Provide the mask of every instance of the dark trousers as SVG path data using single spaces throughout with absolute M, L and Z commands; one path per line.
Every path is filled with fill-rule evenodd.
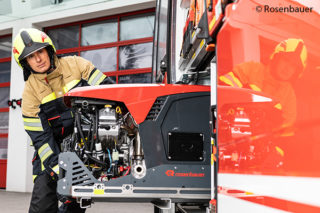
M 50 176 L 45 173 L 39 175 L 35 180 L 29 209 L 29 213 L 80 213 L 85 212 L 85 209 L 81 209 L 79 204 L 74 200 L 71 203 L 67 204 L 62 204 L 62 205 L 58 210 L 58 200 L 56 188 L 57 188 L 57 182 L 52 180 Z

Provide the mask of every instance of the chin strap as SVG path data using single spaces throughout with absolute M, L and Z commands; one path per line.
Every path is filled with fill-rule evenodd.
M 47 47 L 47 51 L 49 55 L 50 59 L 50 66 L 48 70 L 47 69 L 46 73 L 49 74 L 56 69 L 55 62 L 55 54 L 53 50 L 52 51 L 52 47 L 48 46 L 50 47 Z

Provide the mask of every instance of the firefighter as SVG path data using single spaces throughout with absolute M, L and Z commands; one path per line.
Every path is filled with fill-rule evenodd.
M 298 39 L 290 38 L 279 43 L 275 48 L 273 53 L 271 54 L 269 62 L 265 65 L 261 63 L 253 62 L 246 62 L 235 66 L 232 71 L 219 77 L 220 84 L 243 88 L 248 88 L 256 91 L 260 91 L 273 97 L 277 98 L 280 103 L 275 106 L 277 108 L 282 111 L 283 121 L 283 127 L 288 127 L 293 125 L 296 119 L 297 114 L 296 109 L 296 95 L 291 85 L 302 75 L 306 67 L 307 53 L 306 47 L 302 39 Z
M 110 78 L 106 76 L 91 63 L 83 58 L 77 56 L 57 57 L 55 48 L 51 40 L 44 32 L 32 28 L 28 29 L 21 29 L 15 38 L 13 44 L 13 52 L 15 60 L 22 69 L 25 82 L 24 90 L 22 98 L 22 114 L 24 123 L 24 127 L 31 139 L 35 150 L 34 157 L 32 161 L 34 185 L 29 210 L 30 213 L 37 212 L 84 212 L 74 199 L 61 196 L 56 194 L 57 181 L 59 172 L 58 157 L 62 140 L 73 132 L 74 117 L 71 109 L 65 106 L 63 102 L 63 95 L 71 89 L 80 86 L 106 84 L 114 83 Z M 63 204 L 58 208 L 58 198 Z

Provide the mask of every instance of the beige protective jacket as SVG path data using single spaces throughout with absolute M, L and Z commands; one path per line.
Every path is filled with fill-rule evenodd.
M 25 129 L 31 138 L 35 148 L 35 152 L 33 162 L 33 170 L 34 178 L 41 173 L 45 171 L 53 177 L 57 177 L 59 171 L 57 163 L 60 150 L 60 144 L 64 138 L 73 132 L 74 119 L 72 109 L 66 107 L 63 101 L 63 95 L 71 89 L 75 87 L 89 85 L 98 85 L 104 83 L 112 83 L 112 81 L 100 71 L 94 67 L 92 63 L 83 58 L 76 56 L 66 56 L 68 57 L 55 58 L 55 70 L 50 73 L 32 73 L 26 82 L 22 98 L 22 111 Z

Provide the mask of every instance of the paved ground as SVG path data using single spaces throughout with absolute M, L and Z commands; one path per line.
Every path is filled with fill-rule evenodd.
M 146 213 L 153 212 L 153 206 L 148 203 L 102 203 L 98 202 L 94 204 L 93 203 L 92 207 L 87 210 L 86 213 L 142 213 Z M 31 194 L 29 193 L 6 192 L 5 190 L 0 190 L 0 213 L 26 213 L 28 210 Z

